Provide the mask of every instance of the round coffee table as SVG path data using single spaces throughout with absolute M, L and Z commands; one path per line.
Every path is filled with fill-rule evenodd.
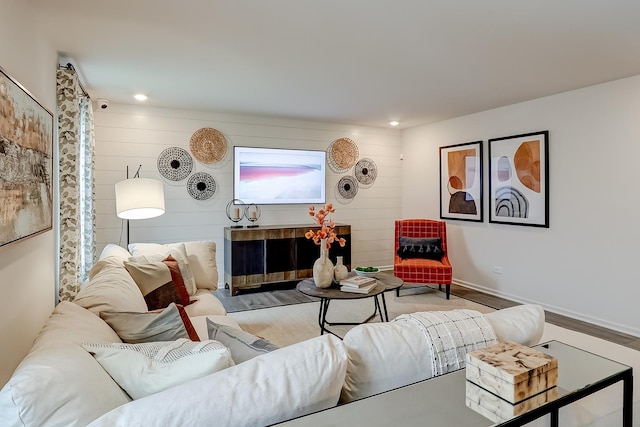
M 358 325 L 368 322 L 378 314 L 382 322 L 388 321 L 388 315 L 384 293 L 385 292 L 397 289 L 404 284 L 402 280 L 395 277 L 392 273 L 386 272 L 381 272 L 376 276 L 377 284 L 369 293 L 364 294 L 349 292 L 344 292 L 339 289 L 339 285 L 335 284 L 328 288 L 317 288 L 312 278 L 306 279 L 298 283 L 297 290 L 306 295 L 320 298 L 320 305 L 318 319 L 321 335 L 327 332 L 336 335 L 325 326 L 344 325 Z M 326 317 L 331 300 L 354 300 L 364 298 L 374 298 L 374 312 L 367 318 L 361 322 L 329 322 Z M 382 297 L 382 306 L 380 303 L 378 296 Z M 348 275 L 355 276 L 354 271 Z

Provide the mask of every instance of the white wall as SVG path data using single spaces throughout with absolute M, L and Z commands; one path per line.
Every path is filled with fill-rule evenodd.
M 408 130 L 403 133 L 405 166 L 402 179 L 403 217 L 439 217 L 439 146 L 484 140 L 485 222 L 481 223 L 448 220 L 449 246 L 455 281 L 523 302 L 538 302 L 553 311 L 640 336 L 640 318 L 637 314 L 640 274 L 637 265 L 640 228 L 637 223 L 640 204 L 638 193 L 638 161 L 640 157 L 640 76 L 629 78 Z M 550 229 L 545 229 L 488 223 L 487 139 L 549 129 L 550 203 Z M 493 273 L 493 266 L 503 266 L 503 275 Z
M 391 265 L 393 258 L 393 220 L 400 215 L 400 186 L 401 164 L 399 158 L 401 143 L 400 132 L 396 130 L 310 122 L 194 111 L 111 104 L 107 110 L 95 109 L 96 158 L 97 244 L 99 252 L 108 242 L 125 244 L 125 237 L 121 236 L 122 224 L 115 214 L 114 183 L 125 178 L 126 165 L 132 173 L 142 164 L 140 176 L 164 180 L 166 213 L 154 219 L 131 221 L 130 242 L 171 242 L 207 239 L 215 241 L 218 247 L 217 261 L 219 270 L 223 271 L 223 228 L 232 224 L 226 216 L 226 205 L 232 198 L 233 146 L 250 146 L 325 150 L 336 138 L 349 137 L 358 145 L 360 158 L 366 157 L 375 160 L 379 171 L 377 179 L 371 188 L 361 189 L 350 204 L 337 203 L 334 192 L 335 185 L 343 174 L 336 174 L 328 169 L 327 186 L 327 201 L 336 205 L 335 221 L 352 225 L 352 265 Z M 194 160 L 194 171 L 210 172 L 218 186 L 213 198 L 205 201 L 197 201 L 191 198 L 186 189 L 186 180 L 175 183 L 162 178 L 157 169 L 157 158 L 164 149 L 176 146 L 189 150 L 189 142 L 193 132 L 204 127 L 212 127 L 222 132 L 227 140 L 228 150 L 225 159 L 216 165 L 204 165 Z M 307 205 L 288 205 L 284 206 L 262 206 L 258 224 L 267 225 L 298 224 L 311 224 Z M 220 285 L 224 277 L 220 273 Z
M 2 347 L 0 354 L 0 387 L 5 383 L 19 362 L 30 348 L 35 337 L 53 308 L 55 300 L 55 233 L 50 231 L 35 237 L 8 245 L 0 248 L 0 289 L 3 303 L 0 312 L 0 340 Z M 55 89 L 56 55 L 39 32 L 28 3 L 21 0 L 0 0 L 0 66 L 22 84 L 42 103 L 51 111 L 55 111 Z

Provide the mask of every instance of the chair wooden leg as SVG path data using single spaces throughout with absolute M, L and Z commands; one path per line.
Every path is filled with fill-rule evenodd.
M 450 298 L 450 286 L 448 283 L 446 286 L 446 299 L 449 300 Z
M 396 297 L 399 297 L 400 295 L 400 288 L 397 288 L 396 291 Z

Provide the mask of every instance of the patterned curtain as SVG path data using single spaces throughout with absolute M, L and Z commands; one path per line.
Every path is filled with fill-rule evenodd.
M 80 234 L 82 241 L 80 255 L 80 277 L 83 282 L 88 280 L 89 272 L 96 259 L 95 244 L 96 230 L 95 228 L 96 220 L 94 204 L 95 196 L 95 184 L 94 177 L 95 163 L 93 154 L 95 146 L 93 111 L 91 100 L 88 96 L 83 96 L 80 103 L 80 110 L 81 118 L 80 122 L 81 138 L 79 180 L 81 189 L 80 194 Z
M 73 69 L 59 69 L 57 73 L 57 107 L 58 113 L 60 224 L 60 259 L 59 300 L 73 300 L 83 281 L 87 279 L 88 271 L 93 264 L 95 257 L 95 211 L 93 205 L 94 195 L 93 172 L 93 114 L 90 101 L 80 86 L 77 74 Z

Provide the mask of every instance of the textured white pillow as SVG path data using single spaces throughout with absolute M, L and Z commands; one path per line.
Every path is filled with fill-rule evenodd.
M 83 427 L 102 415 L 131 400 L 126 394 L 99 364 L 81 346 L 82 342 L 88 340 L 111 343 L 120 341 L 119 337 L 106 323 L 93 313 L 71 302 L 63 301 L 58 304 L 45 324 L 28 355 L 22 361 L 0 393 L 0 426 L 54 426 Z
M 423 333 L 417 326 L 409 323 L 390 322 L 392 323 L 365 324 L 354 327 L 344 336 L 344 343 L 349 356 L 345 381 L 341 394 L 341 402 L 349 402 L 406 385 L 432 377 L 431 353 Z
M 181 339 L 170 342 L 153 342 L 137 344 L 99 344 L 91 343 L 82 345 L 84 349 L 91 353 L 102 366 L 121 387 L 134 399 L 138 399 L 229 367 L 234 364 L 228 349 L 218 342 L 211 340 L 199 342 L 194 342 L 187 339 Z
M 178 262 L 178 266 L 189 295 L 194 295 L 197 290 L 195 279 L 192 269 L 189 262 L 184 244 L 163 245 L 152 243 L 137 243 L 129 245 L 134 255 L 128 258 L 129 262 L 143 263 L 148 262 L 158 262 L 163 260 L 170 255 Z
M 545 315 L 543 308 L 539 305 L 531 304 L 524 304 L 500 310 L 490 313 L 484 315 L 486 319 L 491 325 L 499 341 L 513 341 L 527 346 L 531 346 L 539 343 L 544 331 Z
M 91 426 L 161 426 L 165 427 L 192 426 L 264 426 L 332 407 L 337 404 L 346 369 L 347 356 L 342 342 L 333 335 L 325 335 L 282 348 L 197 380 L 178 386 L 119 407 L 94 422 Z

